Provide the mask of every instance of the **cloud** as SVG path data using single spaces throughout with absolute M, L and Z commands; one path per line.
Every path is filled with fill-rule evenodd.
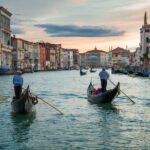
M 120 36 L 124 34 L 125 32 L 124 30 L 120 31 L 112 27 L 98 26 L 85 26 L 69 25 L 64 25 L 48 24 L 39 24 L 34 26 L 42 28 L 46 31 L 46 33 L 53 37 L 103 37 L 116 36 Z
M 11 27 L 12 31 L 12 34 L 24 34 L 24 30 L 18 27 L 13 26 Z

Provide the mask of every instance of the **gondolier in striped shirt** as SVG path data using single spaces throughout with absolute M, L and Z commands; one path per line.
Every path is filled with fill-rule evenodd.
M 99 75 L 101 82 L 101 89 L 102 87 L 101 91 L 103 92 L 106 92 L 107 82 L 108 77 L 109 79 L 109 73 L 104 69 L 106 68 L 102 68 L 102 71 L 100 71 Z
M 23 82 L 22 73 L 21 71 L 17 71 L 17 72 L 16 76 L 15 74 L 13 78 L 14 90 L 16 99 L 19 99 L 21 97 L 22 89 Z

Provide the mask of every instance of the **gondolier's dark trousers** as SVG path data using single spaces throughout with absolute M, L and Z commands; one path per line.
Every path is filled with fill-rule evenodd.
M 16 99 L 19 99 L 21 96 L 22 90 L 22 86 L 20 85 L 16 86 L 14 86 L 15 95 Z
M 103 79 L 101 79 L 101 84 L 102 92 L 106 92 L 107 82 L 107 80 Z

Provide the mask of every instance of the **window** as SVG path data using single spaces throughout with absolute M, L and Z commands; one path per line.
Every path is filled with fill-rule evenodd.
M 146 37 L 146 42 L 149 43 L 150 41 L 149 37 Z
M 146 47 L 146 52 L 148 55 L 149 51 L 149 47 Z

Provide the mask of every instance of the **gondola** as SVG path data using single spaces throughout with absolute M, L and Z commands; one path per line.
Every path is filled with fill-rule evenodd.
M 94 71 L 91 67 L 90 72 L 93 73 L 97 71 L 95 69 Z
M 87 91 L 88 101 L 94 104 L 109 103 L 111 103 L 114 99 L 119 93 L 120 89 L 120 84 L 118 81 L 118 83 L 114 89 L 109 90 L 104 93 L 100 95 L 92 95 L 92 91 L 94 90 L 94 85 L 93 87 L 92 83 L 90 83 L 87 89 Z
M 16 99 L 16 97 L 14 96 L 11 103 L 12 109 L 13 112 L 16 113 L 24 113 L 35 112 L 35 106 L 38 102 L 38 100 L 36 96 L 34 96 L 31 94 L 29 86 L 22 92 L 21 97 L 20 99 Z
M 83 76 L 81 75 L 86 75 L 87 73 L 87 71 L 83 72 L 84 71 L 80 70 L 80 75 Z
M 149 77 L 149 74 L 145 72 L 136 72 L 135 74 L 136 76 L 145 77 Z

